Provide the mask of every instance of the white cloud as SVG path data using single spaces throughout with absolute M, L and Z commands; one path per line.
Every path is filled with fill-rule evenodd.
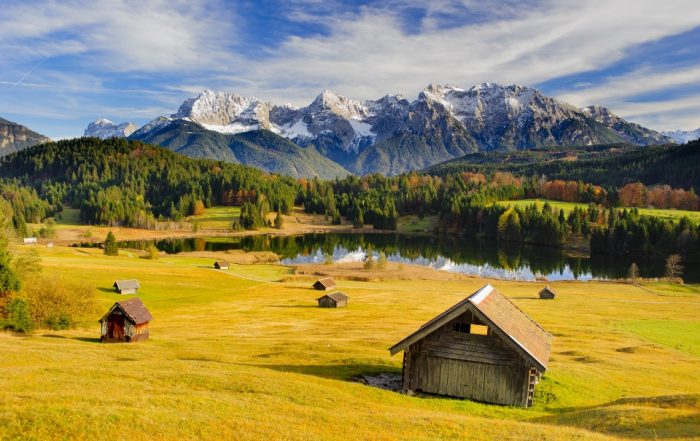
M 17 2 L 0 9 L 0 47 L 15 61 L 26 58 L 82 55 L 85 68 L 97 67 L 111 71 L 191 71 L 231 62 L 234 58 L 229 48 L 235 29 L 230 16 L 221 12 L 226 9 L 225 3 L 211 3 L 182 0 L 150 0 L 146 2 L 122 0 L 68 0 L 59 2 L 51 1 Z

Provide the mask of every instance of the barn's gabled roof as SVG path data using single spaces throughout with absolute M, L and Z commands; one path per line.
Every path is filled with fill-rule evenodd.
M 555 291 L 548 286 L 545 286 L 539 293 L 540 295 L 544 293 L 548 292 L 554 295 L 556 295 Z
M 503 340 L 512 343 L 515 349 L 541 369 L 545 370 L 550 357 L 552 336 L 548 333 L 509 300 L 490 285 L 486 285 L 476 292 L 429 321 L 416 331 L 389 349 L 392 355 L 404 349 L 425 337 L 461 315 L 468 310 L 472 311 L 479 319 L 490 325 Z
M 129 279 L 127 280 L 117 280 L 115 281 L 113 286 L 120 290 L 125 289 L 136 289 L 140 288 L 140 285 L 137 279 Z
M 320 284 L 324 286 L 326 288 L 331 288 L 335 286 L 336 284 L 332 277 L 326 277 L 318 280 L 315 284 Z
M 215 265 L 217 265 L 220 267 L 230 267 L 230 265 L 228 261 L 227 261 L 220 260 L 215 262 Z
M 333 292 L 335 293 L 327 294 L 322 296 L 317 299 L 318 300 L 325 298 L 330 298 L 337 302 L 345 300 L 348 300 L 349 298 L 348 296 L 341 292 Z
M 136 297 L 128 300 L 116 302 L 100 320 L 103 321 L 110 315 L 115 308 L 120 308 L 128 318 L 129 318 L 136 324 L 142 324 L 151 321 L 153 318 L 151 314 L 143 303 L 140 298 Z

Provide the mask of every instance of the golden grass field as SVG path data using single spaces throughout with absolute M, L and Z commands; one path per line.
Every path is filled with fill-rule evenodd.
M 315 308 L 318 292 L 309 288 L 311 276 L 293 275 L 294 269 L 274 264 L 233 265 L 229 271 L 212 270 L 213 256 L 168 256 L 149 261 L 124 252 L 118 257 L 105 257 L 96 249 L 38 247 L 46 273 L 93 285 L 100 305 L 84 328 L 67 331 L 38 331 L 23 337 L 0 332 L 0 439 L 111 439 L 122 440 L 225 439 L 248 440 L 433 440 L 437 439 L 524 440 L 700 439 L 700 287 L 652 283 L 640 287 L 620 283 L 586 282 L 552 283 L 559 296 L 551 302 L 535 299 L 542 284 L 456 277 L 421 270 L 408 280 L 338 281 L 338 288 L 351 296 L 348 308 L 335 310 Z M 390 357 L 387 348 L 440 312 L 489 281 L 556 337 L 549 369 L 538 386 L 535 406 L 529 409 L 509 408 L 447 398 L 403 395 L 350 381 L 353 375 L 400 371 L 401 356 Z M 100 344 L 98 319 L 114 301 L 124 299 L 109 290 L 115 278 L 139 278 L 142 288 L 139 295 L 153 314 L 150 341 L 131 344 Z M 359 266 L 333 270 L 338 278 L 363 272 Z M 392 270 L 412 274 L 412 267 L 407 266 Z

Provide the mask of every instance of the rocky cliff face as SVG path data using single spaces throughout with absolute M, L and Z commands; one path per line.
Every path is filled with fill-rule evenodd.
M 0 118 L 0 156 L 1 156 L 39 144 L 52 141 L 51 139 L 45 136 L 39 134 L 22 125 Z
M 664 134 L 643 127 L 637 124 L 629 122 L 609 111 L 606 107 L 600 106 L 589 106 L 580 109 L 582 113 L 592 118 L 611 130 L 619 136 L 626 142 L 639 145 L 660 144 L 674 142 L 672 138 Z

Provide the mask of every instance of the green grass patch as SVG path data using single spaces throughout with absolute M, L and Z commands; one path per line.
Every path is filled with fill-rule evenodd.
M 201 228 L 220 229 L 230 228 L 233 222 L 239 220 L 240 214 L 240 207 L 236 206 L 217 206 L 213 207 L 207 208 L 204 214 L 196 216 L 190 216 L 186 219 L 191 222 L 197 222 Z
M 696 356 L 700 356 L 700 320 L 696 321 L 677 321 L 645 319 L 641 320 L 626 322 L 622 325 L 625 329 L 655 343 L 663 345 Z
M 501 206 L 509 206 L 518 207 L 523 209 L 527 206 L 534 204 L 541 208 L 546 202 L 556 210 L 562 210 L 566 213 L 570 212 L 576 207 L 585 209 L 589 205 L 584 203 L 578 203 L 553 201 L 542 199 L 524 199 L 522 200 L 515 200 L 499 201 L 495 203 Z M 660 209 L 638 208 L 639 212 L 641 216 L 651 216 L 676 221 L 683 217 L 687 217 L 695 221 L 700 221 L 700 212 L 696 211 L 679 210 L 671 209 Z M 619 211 L 625 209 L 629 210 L 632 208 L 618 208 Z
M 418 215 L 408 215 L 399 217 L 397 228 L 397 232 L 402 233 L 427 233 L 432 232 L 437 224 L 438 220 L 438 216 L 425 216 L 421 219 Z

